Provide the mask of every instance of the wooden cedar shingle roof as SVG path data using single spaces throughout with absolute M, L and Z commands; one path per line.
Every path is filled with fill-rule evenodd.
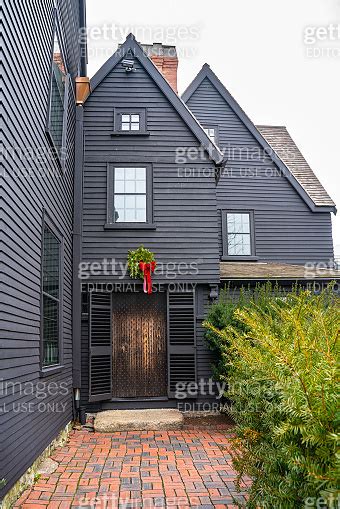
M 227 280 L 243 279 L 250 280 L 263 280 L 267 279 L 274 280 L 306 280 L 323 279 L 340 280 L 340 270 L 336 270 L 331 268 L 315 268 L 307 266 L 280 263 L 264 262 L 220 262 L 220 280 Z
M 322 185 L 312 170 L 288 132 L 285 126 L 277 126 L 261 125 L 256 127 L 268 143 L 288 168 L 310 197 L 317 206 L 335 206 L 335 204 Z

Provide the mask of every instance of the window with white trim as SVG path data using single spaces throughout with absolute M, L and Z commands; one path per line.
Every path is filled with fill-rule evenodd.
M 128 108 L 115 108 L 114 122 L 115 124 L 115 133 L 128 134 L 146 134 L 146 110 L 144 109 L 132 110 Z
M 122 222 L 146 222 L 147 218 L 147 200 L 146 177 L 146 167 L 130 167 L 126 168 L 118 167 L 114 167 L 113 199 L 113 219 L 115 223 Z
M 253 212 L 249 211 L 228 211 L 222 210 L 222 217 L 223 241 L 223 253 L 224 257 L 232 258 L 235 257 L 253 257 L 255 254 L 254 227 L 254 223 Z
M 210 128 L 204 128 L 204 130 L 206 133 L 211 139 L 215 144 L 216 140 L 216 138 L 215 140 L 216 134 L 216 129 L 212 127 L 208 127 Z

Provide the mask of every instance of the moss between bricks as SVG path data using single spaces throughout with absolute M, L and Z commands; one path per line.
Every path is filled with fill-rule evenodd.
M 65 445 L 72 427 L 73 423 L 69 422 L 60 432 L 58 435 L 34 462 L 20 478 L 0 502 L 0 509 L 12 509 L 16 501 L 27 488 L 31 487 L 37 478 L 40 465 L 45 459 L 49 457 L 56 448 Z

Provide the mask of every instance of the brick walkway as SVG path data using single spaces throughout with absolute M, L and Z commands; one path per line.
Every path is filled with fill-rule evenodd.
M 213 430 L 193 429 L 182 431 L 154 432 L 120 432 L 108 434 L 101 434 L 84 431 L 73 431 L 67 446 L 57 449 L 52 458 L 60 464 L 53 474 L 42 476 L 31 490 L 27 490 L 14 507 L 14 509 L 64 509 L 71 508 L 93 509 L 166 507 L 177 508 L 236 508 L 233 497 L 244 502 L 244 496 L 236 491 L 233 481 L 235 477 L 228 449 L 228 435 L 230 428 Z

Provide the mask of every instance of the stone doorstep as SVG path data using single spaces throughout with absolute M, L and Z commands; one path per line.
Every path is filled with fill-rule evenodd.
M 120 431 L 140 431 L 153 430 L 151 431 L 167 430 L 182 429 L 184 421 L 183 413 L 176 409 L 146 409 L 141 410 L 111 410 L 100 412 L 96 415 L 94 422 L 94 431 L 104 433 Z

